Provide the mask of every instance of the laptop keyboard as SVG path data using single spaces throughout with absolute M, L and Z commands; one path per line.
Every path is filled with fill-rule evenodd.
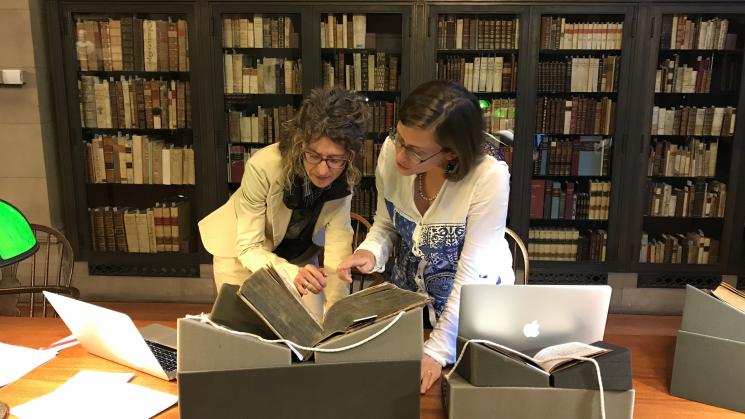
M 176 350 L 159 344 L 151 341 L 145 341 L 160 364 L 166 372 L 177 371 L 177 352 Z

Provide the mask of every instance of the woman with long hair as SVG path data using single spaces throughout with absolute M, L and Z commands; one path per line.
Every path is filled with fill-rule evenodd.
M 429 322 L 434 329 L 425 343 L 421 372 L 421 393 L 425 392 L 440 377 L 442 367 L 454 362 L 459 310 L 460 287 L 465 283 L 514 284 L 511 255 L 504 236 L 509 194 L 509 175 L 507 163 L 485 153 L 485 136 L 482 112 L 476 97 L 456 82 L 432 81 L 417 87 L 404 102 L 399 113 L 400 119 L 381 149 L 376 170 L 378 201 L 373 225 L 365 240 L 352 255 L 346 258 L 338 267 L 339 276 L 348 280 L 352 267 L 364 272 L 382 272 L 397 242 L 398 246 L 389 279 L 400 288 L 426 293 L 433 299 L 427 308 L 425 323 Z

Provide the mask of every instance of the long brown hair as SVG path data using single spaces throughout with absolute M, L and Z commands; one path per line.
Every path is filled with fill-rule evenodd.
M 360 156 L 368 117 L 368 108 L 363 98 L 356 93 L 337 87 L 326 87 L 312 90 L 295 116 L 282 125 L 279 146 L 282 157 L 282 181 L 285 191 L 290 188 L 295 176 L 306 176 L 303 160 L 303 151 L 311 144 L 322 137 L 327 137 L 344 148 L 350 161 L 345 170 L 347 184 L 351 190 L 361 177 L 360 171 L 356 164 L 356 159 Z
M 408 127 L 424 129 L 434 128 L 437 142 L 445 150 L 453 151 L 457 156 L 453 167 L 445 173 L 445 177 L 450 180 L 457 181 L 465 177 L 484 155 L 484 125 L 482 113 L 476 97 L 461 85 L 455 82 L 438 80 L 425 83 L 419 86 L 410 94 L 401 107 L 399 115 L 400 122 Z

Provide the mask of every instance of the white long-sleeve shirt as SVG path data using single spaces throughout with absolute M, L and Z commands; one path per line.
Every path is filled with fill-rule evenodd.
M 371 251 L 376 259 L 375 271 L 383 272 L 398 235 L 400 239 L 391 275 L 391 281 L 400 287 L 426 293 L 434 300 L 429 307 L 430 318 L 434 328 L 424 346 L 424 352 L 444 366 L 455 361 L 461 285 L 465 283 L 483 283 L 506 284 L 514 283 L 511 254 L 504 236 L 509 194 L 509 172 L 506 163 L 489 156 L 484 157 L 462 180 L 455 182 L 446 180 L 434 201 L 422 216 L 414 204 L 415 176 L 401 176 L 396 170 L 396 146 L 387 138 L 381 149 L 376 170 L 376 183 L 378 194 L 377 210 L 372 228 L 359 248 Z

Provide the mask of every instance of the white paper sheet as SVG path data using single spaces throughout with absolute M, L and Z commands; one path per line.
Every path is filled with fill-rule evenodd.
M 128 383 L 133 374 L 124 374 L 87 371 L 81 371 L 53 392 L 11 409 L 11 413 L 21 419 L 42 419 L 53 418 L 57 419 L 116 418 L 128 419 L 149 418 L 177 403 L 177 396 Z
M 0 343 L 0 387 L 4 386 L 20 378 L 34 369 L 55 357 L 57 353 L 56 351 L 47 351 Z

